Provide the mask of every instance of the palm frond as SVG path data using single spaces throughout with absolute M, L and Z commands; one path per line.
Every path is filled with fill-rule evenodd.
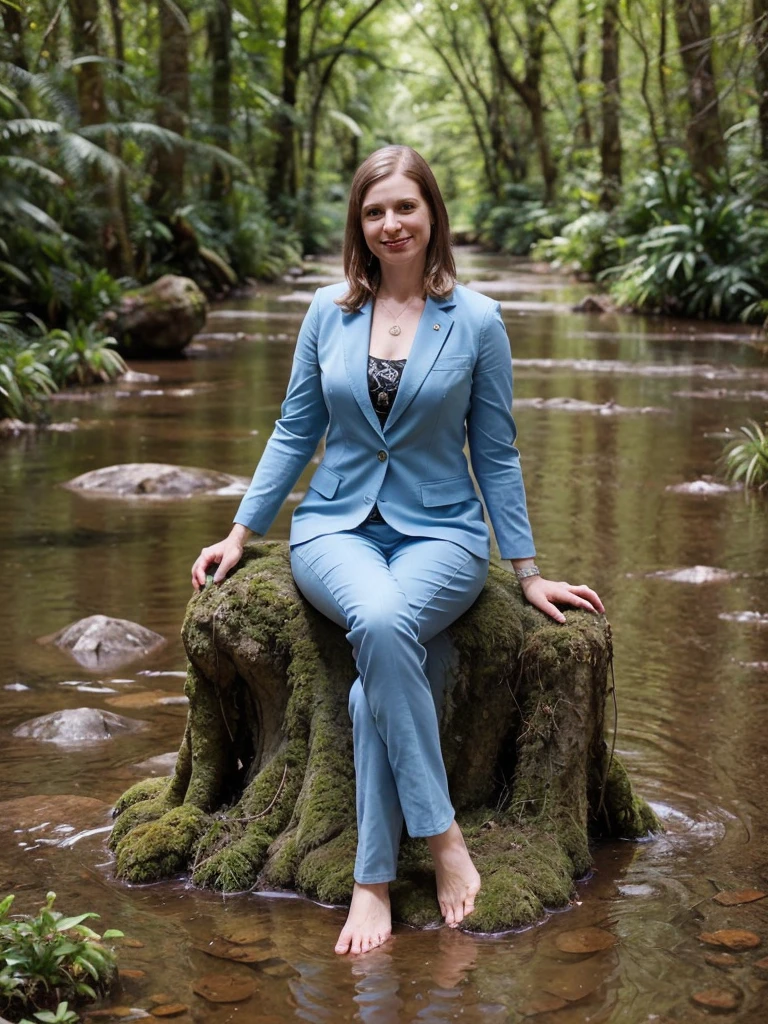
M 67 173 L 73 176 L 81 175 L 87 169 L 94 167 L 106 176 L 115 178 L 122 172 L 127 170 L 122 160 L 92 142 L 79 133 L 69 132 L 62 132 L 59 142 L 59 152 Z
M 31 174 L 52 185 L 59 187 L 65 184 L 64 179 L 50 169 L 29 158 L 18 156 L 0 156 L 0 169 L 5 169 L 14 174 L 21 175 Z
M 33 118 L 10 119 L 0 124 L 0 137 L 5 139 L 23 137 L 29 135 L 38 135 L 55 134 L 63 129 L 59 122 Z

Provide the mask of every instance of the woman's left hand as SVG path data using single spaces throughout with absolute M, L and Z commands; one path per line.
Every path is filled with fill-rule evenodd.
M 555 604 L 569 604 L 593 613 L 604 613 L 605 609 L 597 593 L 585 585 L 572 585 L 565 582 L 550 581 L 540 576 L 525 577 L 520 583 L 527 601 L 547 614 L 560 624 L 567 622 L 564 615 Z

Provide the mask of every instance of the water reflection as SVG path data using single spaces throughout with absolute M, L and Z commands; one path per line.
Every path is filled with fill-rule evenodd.
M 0 664 L 3 697 L 0 777 L 0 889 L 18 892 L 19 910 L 35 910 L 49 886 L 71 912 L 91 909 L 144 945 L 122 948 L 119 962 L 131 972 L 119 1001 L 146 1010 L 160 993 L 191 1007 L 183 1021 L 389 1021 L 549 1022 L 699 1020 L 689 996 L 703 985 L 733 984 L 744 994 L 736 1020 L 768 1020 L 759 951 L 739 954 L 729 973 L 705 963 L 699 933 L 723 927 L 751 928 L 768 940 L 768 901 L 726 909 L 711 902 L 716 889 L 768 886 L 764 786 L 768 765 L 764 720 L 768 641 L 768 517 L 765 499 L 749 501 L 712 480 L 725 429 L 764 415 L 768 363 L 740 328 L 552 312 L 580 298 L 580 288 L 497 259 L 469 253 L 462 266 L 463 277 L 486 282 L 496 298 L 525 305 L 506 314 L 516 365 L 517 421 L 541 563 L 561 577 L 593 583 L 605 599 L 614 631 L 620 716 L 618 746 L 640 790 L 653 801 L 669 830 L 656 842 L 602 846 L 590 877 L 579 883 L 572 907 L 528 931 L 492 938 L 397 927 L 390 943 L 365 957 L 335 958 L 331 951 L 345 914 L 301 900 L 248 894 L 225 897 L 189 889 L 183 879 L 153 887 L 116 885 L 104 838 L 113 799 L 140 777 L 168 772 L 186 720 L 182 693 L 184 658 L 178 634 L 189 593 L 189 565 L 197 549 L 224 533 L 235 505 L 226 495 L 152 505 L 108 499 L 90 501 L 57 486 L 82 472 L 121 462 L 169 462 L 249 476 L 278 414 L 305 300 L 278 302 L 294 287 L 307 294 L 339 270 L 321 266 L 313 277 L 236 301 L 211 317 L 189 360 L 134 366 L 159 378 L 60 398 L 53 413 L 63 422 L 87 413 L 90 429 L 22 436 L 2 443 L 0 538 L 5 555 Z M 76 671 L 62 654 L 34 642 L 77 619 L 97 612 L 136 621 L 167 638 L 166 648 L 115 673 Z M 125 696 L 118 713 L 147 721 L 142 732 L 72 751 L 11 736 L 17 724 L 54 710 L 86 706 L 104 709 Z M 257 995 L 241 1005 L 207 1005 L 191 988 L 199 976 L 219 971 L 258 981 Z M 557 947 L 559 934 L 596 926 L 615 935 L 616 945 L 593 954 L 567 954 Z M 252 964 L 226 962 L 203 951 L 213 938 L 242 935 L 245 928 L 261 958 Z M 600 407 L 661 408 L 664 415 L 627 416 L 548 408 L 545 402 L 558 396 Z M 287 537 L 290 505 L 279 515 L 272 534 Z M 700 567 L 734 574 L 708 583 Z

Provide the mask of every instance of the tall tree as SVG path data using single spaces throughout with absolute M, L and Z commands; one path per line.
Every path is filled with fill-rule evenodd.
M 705 187 L 712 188 L 710 172 L 722 169 L 725 165 L 726 149 L 720 116 L 718 95 L 712 55 L 711 17 L 709 0 L 674 0 L 674 11 L 682 62 L 687 81 L 687 94 L 690 114 L 687 125 L 687 140 L 689 155 L 694 173 Z
M 600 148 L 601 160 L 601 190 L 600 205 L 605 209 L 611 209 L 617 201 L 622 179 L 621 103 L 619 70 L 620 64 L 619 0 L 604 0 L 602 18 L 601 49 L 602 58 L 601 67 L 602 96 L 601 101 L 602 131 Z
M 94 183 L 106 194 L 106 214 L 104 226 L 103 245 L 107 267 L 114 276 L 125 276 L 133 270 L 133 256 L 123 209 L 121 205 L 119 175 L 93 170 Z M 85 60 L 75 66 L 80 123 L 84 126 L 107 124 L 110 120 L 106 99 L 101 61 L 97 60 Z M 100 57 L 100 43 L 99 0 L 68 0 L 72 32 L 73 52 L 75 57 Z M 106 146 L 108 151 L 116 154 L 116 142 L 108 136 Z
M 231 89 L 232 67 L 231 47 L 232 43 L 232 13 L 231 0 L 214 0 L 208 15 L 207 28 L 212 69 L 211 90 L 211 117 L 217 145 L 229 153 L 231 146 Z M 226 167 L 217 161 L 212 168 L 209 193 L 210 199 L 216 202 L 224 198 L 229 192 L 231 180 Z
M 190 105 L 188 0 L 159 0 L 159 15 L 160 31 L 157 124 L 182 136 L 186 134 Z M 148 198 L 149 205 L 158 211 L 166 212 L 182 198 L 184 190 L 185 151 L 182 145 L 167 146 L 157 145 L 153 150 L 150 162 L 152 181 Z
M 754 40 L 757 56 L 755 75 L 758 94 L 759 110 L 758 115 L 759 123 L 761 156 L 763 164 L 768 163 L 768 0 L 753 0 Z
M 297 90 L 299 77 L 302 4 L 301 0 L 285 0 L 284 45 L 282 49 L 282 76 L 281 105 L 275 123 L 276 144 L 272 164 L 272 173 L 268 187 L 268 196 L 272 210 L 283 213 L 284 199 L 294 200 L 298 192 L 298 168 L 295 131 Z
M 542 90 L 546 28 L 551 19 L 551 14 L 558 0 L 523 0 L 524 30 L 516 26 L 506 5 L 498 0 L 479 0 L 485 20 L 489 47 L 494 55 L 502 78 L 518 96 L 528 112 L 535 141 L 547 202 L 554 201 L 557 176 L 557 166 L 552 153 L 546 118 L 546 106 Z M 515 70 L 513 60 L 507 55 L 502 39 L 502 22 L 506 24 L 515 41 L 515 49 L 523 51 L 523 70 L 521 75 Z

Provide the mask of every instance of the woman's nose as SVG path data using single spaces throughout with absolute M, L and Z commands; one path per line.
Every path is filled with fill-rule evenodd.
M 391 233 L 400 230 L 400 221 L 394 211 L 389 210 L 385 212 L 384 230 Z

